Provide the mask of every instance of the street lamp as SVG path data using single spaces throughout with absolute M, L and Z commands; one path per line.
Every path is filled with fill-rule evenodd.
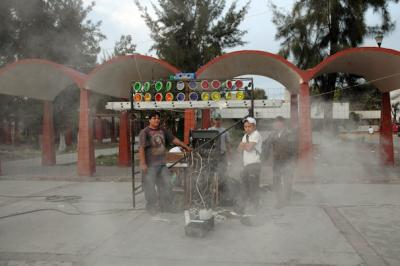
M 378 45 L 378 47 L 382 47 L 381 46 L 383 40 L 383 36 L 382 32 L 379 31 L 375 37 L 376 42 Z

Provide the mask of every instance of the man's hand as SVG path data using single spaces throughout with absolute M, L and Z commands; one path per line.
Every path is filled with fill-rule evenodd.
M 143 175 L 147 174 L 148 168 L 146 164 L 140 164 L 140 168 L 142 172 Z
M 187 152 L 192 152 L 193 150 L 193 148 L 186 145 L 183 147 Z

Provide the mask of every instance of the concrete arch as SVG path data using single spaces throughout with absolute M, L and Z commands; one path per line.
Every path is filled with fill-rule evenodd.
M 40 100 L 51 101 L 63 90 L 70 85 L 75 84 L 80 88 L 84 85 L 87 75 L 79 72 L 73 69 L 47 60 L 39 59 L 23 59 L 9 64 L 0 69 L 0 94 L 5 94 L 17 96 L 28 97 Z
M 196 72 L 197 78 L 202 79 L 227 79 L 242 75 L 251 74 L 263 76 L 271 78 L 281 83 L 293 94 L 298 94 L 300 83 L 302 83 L 304 72 L 284 58 L 278 55 L 263 51 L 255 50 L 243 50 L 224 54 L 212 60 L 202 67 Z
M 325 59 L 315 67 L 307 71 L 307 81 L 311 80 L 323 74 L 340 72 L 343 73 L 355 74 L 363 77 L 369 81 L 381 91 L 382 94 L 380 128 L 379 132 L 380 136 L 380 156 L 382 164 L 394 166 L 394 156 L 393 143 L 392 124 L 390 98 L 390 92 L 400 88 L 400 52 L 395 50 L 385 48 L 373 47 L 361 47 L 355 48 L 347 49 L 337 53 Z
M 344 50 L 333 55 L 327 58 L 311 69 L 307 70 L 308 81 L 323 74 L 341 72 L 355 74 L 363 77 L 370 81 L 382 92 L 389 92 L 395 90 L 400 89 L 400 52 L 396 50 L 376 47 L 363 47 L 359 48 L 353 48 Z
M 120 56 L 114 58 L 102 64 L 94 69 L 88 76 L 88 78 L 85 84 L 85 88 L 94 92 L 121 98 L 128 98 L 130 88 L 132 80 L 141 81 L 154 80 L 162 78 L 166 78 L 171 74 L 179 73 L 179 70 L 165 61 L 148 56 L 137 54 L 134 55 Z

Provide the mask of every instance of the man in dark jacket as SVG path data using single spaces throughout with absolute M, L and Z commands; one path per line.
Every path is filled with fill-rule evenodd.
M 293 173 L 297 157 L 297 135 L 287 127 L 285 119 L 279 115 L 273 122 L 273 131 L 264 144 L 267 145 L 267 152 L 272 153 L 273 169 L 273 189 L 277 198 L 277 207 L 280 208 L 288 204 L 290 200 L 293 178 Z

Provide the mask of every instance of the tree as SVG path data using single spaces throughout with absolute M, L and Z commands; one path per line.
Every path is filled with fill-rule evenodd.
M 0 35 L 2 41 L 2 46 L 8 47 L 8 49 L 0 51 L 2 58 L 6 58 L 6 62 L 12 61 L 16 58 L 41 58 L 51 60 L 63 64 L 71 65 L 81 70 L 88 70 L 88 67 L 92 68 L 96 61 L 100 48 L 99 44 L 105 37 L 100 31 L 101 21 L 95 23 L 86 18 L 94 6 L 94 2 L 85 8 L 82 0 L 64 0 L 56 1 L 34 0 L 18 0 L 14 1 L 6 0 L 0 7 L 0 12 L 7 15 L 1 17 L 5 29 L 3 33 L 5 35 Z
M 398 0 L 369 0 L 365 1 L 341 0 L 330 0 L 326 1 L 312 0 L 304 0 L 300 1 L 296 1 L 291 12 L 287 13 L 280 11 L 276 6 L 272 5 L 273 11 L 273 22 L 277 27 L 276 39 L 282 40 L 280 54 L 287 58 L 292 58 L 297 66 L 303 69 L 314 67 L 325 58 L 343 49 L 360 45 L 363 41 L 365 37 L 380 31 L 384 33 L 390 32 L 394 29 L 395 25 L 390 16 L 389 8 L 388 4 L 391 2 L 398 3 Z M 335 73 L 321 76 L 314 80 L 314 92 L 325 93 L 322 97 L 327 103 L 331 103 L 335 93 L 326 93 L 333 92 L 337 86 L 340 75 Z M 365 21 L 366 13 L 371 8 L 376 13 L 380 14 L 381 20 L 380 24 L 374 25 L 367 25 Z M 331 104 L 327 104 L 325 111 L 327 122 L 332 116 L 332 108 Z
M 116 56 L 126 55 L 130 54 L 134 54 L 136 49 L 136 44 L 133 43 L 133 40 L 131 35 L 121 35 L 120 40 L 115 42 L 114 48 L 112 53 L 108 53 L 104 52 L 102 58 L 101 62 L 105 62 Z
M 163 59 L 184 71 L 193 72 L 213 58 L 222 54 L 226 48 L 236 47 L 245 43 L 242 39 L 246 31 L 238 29 L 240 24 L 243 20 L 249 8 L 249 2 L 238 10 L 236 0 L 230 5 L 225 14 L 223 14 L 226 4 L 226 0 L 184 0 L 180 1 L 168 0 L 158 0 L 158 7 L 153 2 L 152 5 L 156 15 L 155 19 L 149 14 L 147 9 L 140 4 L 138 0 L 134 0 L 136 4 L 141 11 L 146 24 L 152 32 L 151 37 L 155 43 L 152 48 L 160 59 Z
M 91 3 L 88 7 L 84 7 L 82 0 L 61 0 L 57 1 L 39 0 L 1 0 L 0 5 L 0 66 L 19 59 L 30 58 L 42 58 L 70 66 L 83 72 L 88 72 L 95 66 L 100 48 L 99 44 L 105 37 L 100 31 L 100 22 L 93 22 L 87 18 L 95 3 Z M 25 121 L 25 125 L 33 128 L 30 122 L 35 120 L 36 126 L 41 124 L 41 102 L 12 96 L 0 96 L 0 116 L 5 118 L 18 117 Z M 76 114 L 78 101 L 72 99 L 79 97 L 79 92 L 76 88 L 64 90 L 61 97 L 57 97 L 55 101 L 55 124 L 63 124 L 65 116 L 57 113 L 62 111 L 66 114 L 71 113 Z

